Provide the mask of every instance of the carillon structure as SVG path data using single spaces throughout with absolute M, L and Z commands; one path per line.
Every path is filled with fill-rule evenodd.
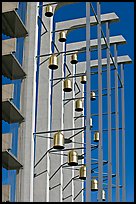
M 2 87 L 2 116 L 3 124 L 8 132 L 2 134 L 2 154 L 3 180 L 6 176 L 8 182 L 2 182 L 2 202 L 9 202 L 113 202 L 113 193 L 117 202 L 126 201 L 126 178 L 125 139 L 125 120 L 124 67 L 132 61 L 128 55 L 120 55 L 118 47 L 122 47 L 126 42 L 123 36 L 123 31 L 118 35 L 112 35 L 111 28 L 116 23 L 120 27 L 119 17 L 115 12 L 103 13 L 103 2 L 2 2 L 2 31 L 3 35 L 2 46 L 2 75 L 7 81 Z M 63 7 L 71 7 L 78 3 L 85 7 L 86 11 L 86 15 L 80 18 L 72 19 L 68 16 L 66 21 L 56 21 L 56 14 Z M 73 34 L 80 29 L 84 29 L 86 34 L 84 41 L 77 41 L 76 36 Z M 72 42 L 68 43 L 71 36 Z M 92 33 L 96 36 L 92 38 Z M 84 60 L 80 55 L 84 56 Z M 122 162 L 120 166 L 120 158 Z

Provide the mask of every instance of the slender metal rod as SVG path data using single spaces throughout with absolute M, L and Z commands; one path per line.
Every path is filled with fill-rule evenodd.
M 37 7 L 44 7 L 50 5 L 57 5 L 59 3 L 51 3 L 47 4 L 40 5 Z
M 43 21 L 42 20 L 42 19 L 39 15 L 38 18 L 41 22 L 41 23 L 43 26 L 45 30 L 45 32 L 49 32 L 48 31 Z
M 75 123 L 74 119 L 75 115 L 75 103 L 73 100 L 72 107 L 72 127 L 74 130 L 75 126 Z M 72 189 L 71 187 L 72 198 L 72 202 L 74 202 L 74 196 L 75 192 L 74 185 L 74 181 L 72 178 L 72 183 L 71 182 Z M 76 78 L 73 78 L 72 87 L 73 92 L 72 93 L 72 97 L 75 98 L 75 88 Z M 76 65 L 73 65 L 73 67 L 72 71 L 73 69 L 72 74 L 75 75 L 76 73 Z M 74 178 L 75 172 L 74 171 L 74 167 L 72 167 L 72 177 L 73 179 Z M 75 131 L 73 130 L 72 131 L 72 135 L 75 135 Z M 72 148 L 74 148 L 74 143 L 72 144 Z M 74 142 L 74 137 L 73 136 L 73 140 Z
M 52 150 L 51 152 L 65 151 L 73 150 L 80 149 L 85 149 L 85 147 L 73 147 L 75 148 L 71 148 L 60 150 Z M 95 148 L 99 146 L 97 145 L 95 145 L 93 144 L 89 147 L 91 148 Z
M 84 189 L 83 187 L 79 192 L 74 198 L 74 200 L 77 198 Z
M 86 127 L 80 127 L 76 128 L 70 128 L 59 130 L 60 129 L 48 131 L 40 132 L 33 133 L 33 135 L 43 134 L 48 133 L 54 133 L 60 131 L 65 131 L 78 130 L 84 129 Z
M 110 50 L 110 39 L 108 44 L 108 42 L 107 42 L 103 31 L 101 27 L 101 32 L 106 45 L 107 45 L 107 49 L 109 49 L 109 54 L 113 63 L 113 64 L 115 68 L 116 69 L 117 69 L 113 58 L 112 55 L 111 51 Z M 90 2 L 92 10 L 96 19 L 97 23 L 99 23 L 99 20 L 92 5 Z M 117 71 L 118 78 L 120 82 L 120 83 L 122 87 L 122 82 L 118 73 Z M 106 23 L 108 23 L 107 21 Z
M 98 168 L 98 166 L 92 169 L 91 170 L 92 174 L 93 172 L 93 170 Z M 107 161 L 108 162 L 103 162 L 103 165 L 107 164 L 109 162 Z
M 80 74 L 76 74 L 72 76 L 66 76 L 69 78 L 75 78 L 80 77 L 85 75 L 87 73 L 78 73 Z M 63 81 L 61 80 L 66 79 L 66 77 L 59 77 L 51 79 L 51 81 L 55 81 L 58 80 Z M 93 75 L 98 74 L 98 72 L 91 71 L 90 74 Z M 106 72 L 107 72 L 107 69 L 105 69 L 101 71 L 103 72 L 101 73 Z M 114 69 L 116 68 L 112 69 L 110 70 L 112 71 L 116 70 Z M 121 85 L 121 87 L 122 87 L 122 86 Z
M 116 69 L 117 69 L 114 61 L 110 50 L 110 45 L 109 47 L 110 43 L 110 40 L 108 44 L 107 42 L 103 31 L 101 28 L 101 32 L 106 45 L 107 45 L 107 49 L 109 49 L 109 53 L 112 61 L 115 68 Z M 96 19 L 97 23 L 99 23 L 99 20 L 92 5 L 91 3 L 91 7 Z M 121 84 L 122 87 L 122 83 L 119 75 L 117 71 L 118 78 Z M 108 22 L 107 21 L 107 23 L 108 23 Z
M 90 146 L 91 142 L 90 132 L 91 134 L 90 125 L 90 116 L 91 110 L 90 95 L 91 85 L 90 80 L 91 82 L 90 67 L 90 47 L 90 2 L 86 2 L 86 70 L 87 80 L 86 91 L 87 89 L 86 98 L 86 107 L 87 111 L 86 120 L 86 136 L 87 134 L 86 141 L 86 167 L 87 171 L 86 184 L 86 202 L 91 202 L 91 193 L 90 189 L 91 171 L 91 150 Z
M 70 139 L 76 136 L 82 132 L 84 131 L 82 130 L 78 132 L 68 138 L 69 139 Z
M 84 138 L 84 132 L 83 130 L 81 134 L 82 142 L 82 148 L 85 144 L 86 145 Z M 82 97 L 84 97 L 84 91 L 85 87 L 83 84 L 82 89 Z M 84 202 L 84 192 L 82 192 L 81 196 L 82 196 L 81 200 L 82 198 L 81 202 Z M 82 118 L 81 123 L 82 121 L 82 126 L 84 126 L 85 122 L 85 118 Z M 80 150 L 82 151 L 82 155 L 84 155 L 86 154 L 84 149 Z M 81 186 L 82 184 L 82 188 L 86 187 L 85 186 L 84 187 L 85 183 L 86 182 L 82 182 Z M 85 155 L 84 157 L 83 163 L 85 163 Z M 84 107 L 86 103 L 84 100 Z M 84 109 L 84 115 L 85 113 L 85 107 Z M 74 119 L 75 121 L 75 118 Z
M 72 196 L 72 194 L 68 195 L 68 196 L 63 198 L 63 200 L 64 200 Z
M 118 131 L 119 125 L 119 109 L 118 105 L 119 101 L 118 90 L 118 79 L 117 74 L 118 70 L 117 57 L 117 46 L 118 45 L 114 44 L 114 54 L 115 64 L 117 69 L 115 69 L 115 119 L 116 125 L 115 123 L 116 131 L 116 202 L 120 202 L 119 189 L 119 129 Z
M 51 98 L 52 96 L 51 91 L 52 93 L 51 86 L 51 71 L 49 68 L 48 73 L 49 78 L 48 81 L 48 102 L 47 100 L 48 105 L 48 109 L 47 116 L 48 114 L 47 126 L 48 132 L 47 136 L 50 137 L 51 137 L 51 131 L 50 133 L 51 127 L 51 104 L 52 106 L 51 102 Z M 49 182 L 50 168 L 50 159 L 49 152 L 48 150 L 46 159 L 47 165 L 46 181 L 47 185 L 46 186 L 46 202 L 49 202 L 50 197 L 49 194 L 50 194 L 49 192 L 50 180 Z M 52 33 L 51 33 L 53 26 L 53 20 L 54 19 L 50 18 L 49 23 L 49 38 L 51 42 L 52 38 Z M 49 138 L 47 141 L 47 148 L 49 151 L 50 147 L 52 150 Z M 50 53 L 52 52 L 51 45 L 51 43 L 49 43 L 49 49 Z
M 44 154 L 34 166 L 34 168 L 40 163 L 47 154 L 47 152 L 48 154 L 50 150 L 54 148 L 52 146 L 51 148 L 47 150 Z
M 80 176 L 78 175 L 73 177 L 72 177 L 68 183 L 64 186 L 63 191 L 65 190 L 68 185 L 72 182 L 72 180 Z
M 107 172 L 103 172 L 103 175 L 107 175 L 108 177 L 108 173 Z M 96 171 L 92 172 L 98 174 L 98 172 Z M 116 174 L 112 174 L 112 176 L 116 176 Z
M 33 133 L 36 135 L 48 133 L 48 131 L 47 132 L 41 132 Z M 54 139 L 52 137 L 48 137 L 44 136 L 46 137 L 42 136 L 36 136 L 39 137 L 49 139 Z M 83 132 L 86 128 L 86 126 L 84 127 L 78 128 L 74 128 L 77 130 L 82 129 Z M 77 134 L 73 135 L 69 138 L 67 139 L 71 139 L 70 138 L 77 135 L 78 133 L 79 135 L 79 131 Z M 65 131 L 69 131 L 72 129 L 64 129 L 66 130 L 62 130 Z M 52 130 L 54 131 L 49 131 L 50 132 L 56 132 L 59 130 Z M 103 129 L 103 131 L 108 131 L 108 129 Z M 99 130 L 90 130 L 93 132 L 97 131 Z M 112 128 L 111 130 L 116 130 L 116 128 Z M 122 130 L 121 126 L 120 128 L 117 129 Z
M 47 172 L 47 170 L 45 170 L 41 172 L 37 174 L 37 173 L 34 174 L 34 178 L 35 178 Z
M 81 115 L 74 118 L 78 118 L 87 117 L 85 115 Z M 99 114 L 91 114 L 91 116 L 99 116 Z M 108 115 L 107 111 L 106 113 L 102 113 L 102 115 Z M 111 112 L 111 114 L 115 114 L 115 112 Z
M 110 115 L 111 111 L 111 88 L 110 90 L 111 83 L 110 66 L 110 51 L 107 47 L 107 98 L 108 114 L 108 202 L 111 202 L 112 200 L 112 175 L 111 177 L 112 173 L 112 153 L 111 136 L 111 113 Z M 110 48 L 109 42 L 110 30 L 110 25 L 107 21 L 106 26 L 106 35 L 108 47 Z
M 126 202 L 126 173 L 125 158 L 125 103 L 124 99 L 125 101 L 124 92 L 124 67 L 122 63 L 121 66 L 121 77 L 123 85 L 122 89 L 121 90 L 122 109 L 122 202 Z
M 51 190 L 61 185 L 61 183 L 57 184 L 52 187 L 49 187 L 49 190 Z
M 63 202 L 63 169 L 61 166 L 60 171 L 60 185 L 61 183 L 60 188 L 60 202 Z M 64 129 L 64 107 L 62 102 L 61 105 L 61 129 Z M 61 76 L 64 77 L 64 72 L 65 72 L 64 68 L 65 70 L 64 63 L 64 54 L 63 54 L 59 57 L 61 57 L 61 70 L 62 70 L 61 72 Z M 61 84 L 61 101 L 65 100 L 64 99 L 64 97 L 63 84 Z M 61 151 L 61 157 L 60 155 L 61 165 L 64 163 L 63 158 L 63 151 Z M 63 52 L 64 50 L 65 52 L 65 43 L 63 43 L 61 47 Z M 63 132 L 62 133 L 63 135 Z
M 54 176 L 57 172 L 58 172 L 60 168 L 66 164 L 68 163 L 66 162 L 62 164 L 58 167 L 58 168 L 52 175 L 49 179 L 50 181 Z
M 102 200 L 101 194 L 102 190 L 103 174 L 103 166 L 102 162 L 103 158 L 103 150 L 102 145 L 103 147 L 102 126 L 102 94 L 102 60 L 101 43 L 101 3 L 99 2 L 97 2 L 97 13 L 99 24 L 98 22 L 97 29 L 98 47 L 98 100 L 98 122 L 100 138 L 98 148 L 98 172 L 99 170 L 98 177 L 98 202 L 101 202 Z

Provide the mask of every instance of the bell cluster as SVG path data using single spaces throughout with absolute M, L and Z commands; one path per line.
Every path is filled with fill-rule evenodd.
M 64 149 L 65 139 L 64 141 L 64 136 L 59 130 L 58 132 L 54 134 L 54 143 L 53 148 L 56 149 L 60 149 L 58 150 Z M 78 155 L 77 151 L 73 150 L 72 150 L 68 152 L 68 165 L 71 166 L 77 166 L 78 164 Z M 49 59 L 49 69 L 54 70 L 58 69 L 58 59 L 56 54 L 52 54 Z M 72 90 L 72 81 L 68 78 L 66 78 L 63 82 L 63 91 L 66 92 L 71 92 Z M 79 171 L 79 179 L 84 180 L 86 180 L 86 165 L 83 164 L 80 168 Z M 78 112 L 82 112 L 83 110 L 83 101 L 80 99 L 79 99 L 75 101 L 75 111 Z M 52 17 L 53 15 L 53 7 L 50 5 L 49 5 L 45 7 L 45 16 L 48 17 Z M 98 182 L 96 179 L 92 179 L 91 182 L 91 191 L 98 191 Z M 59 39 L 58 37 L 59 42 L 66 42 L 66 31 L 61 31 L 59 34 Z M 71 55 L 71 59 L 70 63 L 73 64 L 77 64 L 78 62 L 78 58 L 77 53 L 75 53 Z M 99 137 L 100 139 L 99 133 L 97 130 L 94 134 L 94 142 L 99 142 Z M 86 75 L 82 75 L 80 80 L 81 84 L 86 84 L 87 79 Z M 94 91 L 91 91 L 90 97 L 91 101 L 97 100 L 96 99 L 96 95 Z M 105 201 L 105 192 L 106 191 L 102 190 L 102 200 Z M 90 128 L 92 128 L 93 127 L 92 122 L 92 118 L 90 118 Z

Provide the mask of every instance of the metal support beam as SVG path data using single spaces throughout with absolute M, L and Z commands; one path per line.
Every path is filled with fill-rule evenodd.
M 98 124 L 99 124 L 98 126 L 100 137 L 98 148 L 98 172 L 99 170 L 98 177 L 98 202 L 100 202 L 102 201 L 102 197 L 101 195 L 102 191 L 103 173 L 103 166 L 102 162 L 103 158 L 103 152 L 102 145 L 103 141 L 102 132 L 102 100 L 102 59 L 101 42 L 101 7 L 100 2 L 97 2 L 97 9 L 98 23 L 97 28 L 98 46 L 98 100 Z
M 109 25 L 110 27 L 109 23 L 106 23 L 106 34 L 107 44 L 109 48 L 109 50 L 107 47 L 107 98 L 108 114 L 108 202 L 111 202 L 112 200 L 112 156 L 111 152 L 112 154 L 111 138 L 111 113 L 110 115 L 111 111 L 111 84 L 110 67 L 110 47 L 109 42 L 110 30 Z
M 84 131 L 81 132 L 82 142 L 82 147 L 84 147 L 85 143 L 85 137 L 84 139 L 85 135 Z M 86 192 L 82 191 L 82 198 L 81 202 L 84 202 L 85 201 L 84 196 L 85 198 L 85 193 Z M 84 97 L 84 92 L 85 88 L 83 84 L 82 89 L 82 97 Z M 82 126 L 86 125 L 85 124 L 85 118 L 82 118 Z M 85 188 L 85 182 L 82 182 L 82 189 Z M 82 149 L 82 155 L 84 155 L 86 153 L 84 149 Z M 83 162 L 85 165 L 85 156 Z M 86 103 L 84 99 L 84 107 Z M 85 107 L 83 113 L 85 114 Z M 74 119 L 75 121 L 75 118 Z
M 125 158 L 125 103 L 124 99 L 125 101 L 124 94 L 124 67 L 122 63 L 121 65 L 121 77 L 123 86 L 121 90 L 121 94 L 122 106 L 122 202 L 126 202 L 126 173 Z
M 91 110 L 90 95 L 91 85 L 90 80 L 91 82 L 90 68 L 89 70 L 90 64 L 90 2 L 86 2 L 86 67 L 87 83 L 86 88 L 87 86 L 86 101 L 86 107 L 87 111 L 86 120 L 86 136 L 87 134 L 86 141 L 86 166 L 87 170 L 86 185 L 86 202 L 91 202 L 90 182 L 91 180 L 91 150 L 90 146 L 91 142 L 91 136 L 90 138 L 91 133 L 90 126 L 90 116 Z
M 119 101 L 118 100 L 118 77 L 117 75 L 118 71 L 117 56 L 117 46 L 115 43 L 114 48 L 114 54 L 115 64 L 117 69 L 115 69 L 115 118 L 116 122 L 115 120 L 116 124 L 115 123 L 116 131 L 116 202 L 119 202 L 120 201 L 119 190 L 119 128 L 118 130 L 119 126 L 119 112 L 118 107 L 119 109 L 118 105 Z
M 117 68 L 115 64 L 114 60 L 112 56 L 112 54 L 110 50 L 110 40 L 109 38 L 109 42 L 107 42 L 103 31 L 101 27 L 101 32 L 106 45 L 107 45 L 107 49 L 109 49 L 109 54 L 113 63 L 113 64 L 115 68 L 116 70 Z M 97 23 L 99 23 L 99 20 L 92 5 L 91 3 L 91 7 L 96 19 Z M 119 75 L 117 71 L 118 78 L 120 82 L 120 83 L 122 87 L 122 83 Z M 109 23 L 108 21 L 106 24 Z
M 74 121 L 75 114 L 75 101 L 73 101 L 72 106 L 72 110 L 73 108 L 72 113 L 72 124 L 73 130 L 75 127 L 75 119 Z M 75 88 L 76 78 L 73 78 L 72 87 L 73 92 L 72 93 L 72 97 L 75 98 Z M 74 186 L 74 180 L 72 179 L 72 193 L 71 191 L 72 195 L 72 202 L 74 202 L 74 193 L 75 195 Z M 73 71 L 72 74 L 75 75 L 76 71 L 76 66 L 74 63 L 73 67 Z M 72 167 L 72 177 L 73 179 L 74 177 L 74 167 Z M 72 135 L 76 134 L 75 133 L 75 132 L 76 131 L 72 130 Z M 72 144 L 72 148 L 74 148 L 74 143 Z M 73 140 L 74 142 L 74 137 L 73 136 Z
M 51 80 L 50 82 L 51 78 L 51 70 L 48 71 L 49 76 L 49 80 L 48 81 L 49 85 L 48 88 L 48 121 L 47 123 L 48 131 L 52 130 L 51 129 L 51 110 L 50 112 L 51 108 Z M 46 202 L 49 202 L 49 191 L 50 193 L 49 188 L 50 184 L 49 180 L 50 172 L 50 158 L 49 153 L 48 151 L 46 159 L 47 165 L 46 181 L 47 182 L 46 189 Z M 50 17 L 49 30 L 50 39 L 52 39 L 52 35 L 51 33 L 53 25 L 53 19 L 51 18 Z M 50 140 L 47 140 L 47 148 L 49 151 L 50 147 L 51 149 Z M 51 137 L 51 135 L 49 131 L 47 135 L 49 137 Z M 50 48 L 50 53 L 52 52 L 51 49 L 51 45 L 48 46 L 50 46 L 49 50 Z
M 61 183 L 60 188 L 60 202 L 63 202 L 63 169 L 61 166 L 60 171 L 60 185 Z M 62 102 L 61 105 L 61 129 L 64 129 L 64 107 Z M 62 68 L 61 76 L 64 77 L 65 68 L 64 67 L 64 54 L 62 54 L 62 65 L 61 70 Z M 63 86 L 61 86 L 61 101 L 65 100 L 64 99 L 64 95 Z M 63 158 L 63 151 L 61 151 L 61 155 L 60 157 L 61 161 L 61 165 L 64 163 Z M 63 43 L 62 46 L 62 51 L 65 51 L 65 43 Z M 63 132 L 62 133 L 63 135 Z

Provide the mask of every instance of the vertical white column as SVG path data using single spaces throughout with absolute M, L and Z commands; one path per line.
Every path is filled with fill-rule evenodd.
M 23 63 L 24 71 L 26 72 L 27 76 L 25 80 L 23 80 L 21 88 L 21 93 L 20 108 L 22 113 L 25 118 L 25 122 L 20 125 L 19 132 L 19 147 L 18 158 L 23 165 L 23 169 L 20 170 L 17 176 L 17 188 L 19 188 L 19 191 L 17 191 L 17 201 L 26 202 L 33 202 L 33 186 L 34 179 L 33 181 L 34 175 L 34 139 L 33 134 L 35 130 L 35 110 L 36 88 L 36 79 L 37 61 L 37 57 L 36 59 L 37 54 L 38 32 L 38 25 L 37 21 L 38 15 L 38 8 L 39 2 L 28 2 L 27 5 L 26 23 L 26 27 L 28 31 L 28 37 L 25 38 L 24 47 L 24 56 Z
M 44 158 L 35 166 L 35 170 L 34 185 L 34 202 L 44 202 L 49 201 L 49 187 L 50 165 L 50 154 L 48 153 L 44 156 L 45 152 L 50 149 L 50 146 L 51 140 L 49 139 L 50 133 L 42 136 L 44 136 L 48 137 L 46 138 L 38 137 L 37 135 L 36 139 L 36 143 L 35 148 L 36 146 L 35 155 L 35 165 L 42 157 Z M 45 57 L 40 57 L 39 68 L 38 88 L 37 107 L 37 115 L 36 132 L 45 131 L 50 131 L 50 123 L 51 115 L 50 111 L 51 109 L 50 105 L 51 99 L 51 71 L 48 66 L 49 66 L 49 59 L 48 61 L 49 56 Z M 42 8 L 42 15 L 41 17 L 44 24 L 44 27 L 42 23 L 41 24 L 41 35 L 42 33 L 40 40 L 40 55 L 45 54 L 51 54 L 51 52 L 52 28 L 53 17 L 46 17 L 45 14 L 45 6 L 42 7 Z M 46 34 L 45 32 L 45 26 L 47 30 Z M 43 2 L 43 5 L 45 5 L 46 2 Z M 40 19 L 39 22 L 40 24 Z
M 64 129 L 64 107 L 63 103 L 64 97 L 63 84 L 61 87 L 61 101 L 62 99 L 61 108 L 61 129 Z M 60 188 L 60 202 L 63 202 L 63 167 L 61 167 L 60 172 L 60 185 L 61 183 Z M 62 71 L 61 75 L 63 79 L 64 76 L 64 54 L 62 54 Z M 63 151 L 61 151 L 61 157 L 60 155 L 61 159 L 61 164 L 62 166 L 64 162 L 63 161 Z M 65 51 L 65 41 L 62 46 L 62 51 Z M 64 81 L 60 82 L 63 83 L 63 82 Z M 63 135 L 63 132 L 62 133 Z
M 31 146 L 31 152 L 30 157 L 31 155 L 30 164 L 30 202 L 33 202 L 33 193 L 34 179 L 33 181 L 34 177 L 34 136 L 33 134 L 35 130 L 35 126 L 36 120 L 35 116 L 36 100 L 36 78 L 37 64 L 37 60 L 36 55 L 37 57 L 38 40 L 38 11 L 39 2 L 36 3 L 36 7 L 35 9 L 36 11 L 36 15 L 34 20 L 36 25 L 35 26 L 35 31 L 34 29 L 35 35 L 35 42 L 34 46 L 35 44 L 34 52 L 35 50 L 34 57 L 34 73 L 33 78 L 34 76 L 33 85 L 33 95 L 32 102 L 33 100 L 32 109 L 32 132 L 30 148 Z
M 120 202 L 119 187 L 119 180 L 120 182 L 119 173 L 119 100 L 118 85 L 118 70 L 117 55 L 117 44 L 114 44 L 114 58 L 116 67 L 115 72 L 115 121 L 116 137 L 116 201 L 119 202 Z
M 75 114 L 75 100 L 72 100 L 72 127 L 74 130 L 75 126 L 75 122 L 74 120 Z M 75 79 L 73 76 L 72 91 L 72 98 L 75 98 Z M 72 179 L 72 202 L 74 202 L 74 180 Z M 72 74 L 74 77 L 75 73 L 75 67 L 76 69 L 75 65 L 76 67 L 75 63 L 72 67 L 73 68 L 72 70 Z M 72 177 L 73 179 L 74 177 L 74 167 L 72 167 Z M 72 135 L 74 135 L 75 131 L 73 130 L 72 131 Z M 72 144 L 72 148 L 74 148 L 74 144 L 73 142 Z M 72 140 L 74 142 L 74 136 Z
M 126 154 L 125 139 L 126 135 L 125 134 L 125 97 L 124 93 L 125 95 L 124 90 L 124 64 L 121 64 L 121 78 L 123 87 L 121 89 L 121 102 L 122 118 L 122 202 L 126 202 Z
M 91 143 L 91 131 L 90 126 L 91 108 L 90 95 L 91 87 L 91 83 L 90 66 L 90 36 L 91 38 L 90 33 L 90 2 L 86 2 L 86 71 L 87 75 L 86 96 L 86 168 L 87 172 L 86 183 L 86 202 L 91 202 L 91 191 L 90 187 L 91 173 L 91 147 L 90 149 Z
M 99 24 L 98 22 L 97 29 L 98 47 L 98 120 L 99 126 L 98 124 L 99 130 L 100 138 L 98 146 L 98 202 L 101 202 L 102 200 L 101 193 L 102 195 L 103 181 L 103 127 L 102 129 L 103 125 L 102 108 L 102 101 L 103 103 L 102 96 L 102 59 L 101 42 L 101 3 L 99 2 L 97 2 L 97 13 Z
M 51 69 L 48 70 L 49 74 L 49 78 L 48 83 L 49 83 L 48 90 L 48 111 L 47 109 L 48 113 L 47 113 L 48 115 L 48 119 L 47 128 L 49 132 L 51 129 L 50 130 L 51 126 L 51 80 L 50 82 L 51 78 Z M 50 183 L 49 185 L 50 169 L 50 155 L 48 154 L 50 154 L 48 151 L 47 155 L 47 167 L 46 180 L 47 184 L 46 191 L 46 202 L 49 202 L 49 187 Z M 52 32 L 51 34 L 53 27 L 53 16 L 48 20 L 50 21 L 49 24 L 49 30 L 48 30 L 50 37 L 49 36 L 50 40 L 52 40 Z M 47 139 L 47 150 L 49 150 L 51 147 L 50 143 L 50 139 Z M 51 41 L 49 43 L 49 51 L 50 55 L 52 53 L 51 46 Z M 51 133 L 48 133 L 48 138 L 51 137 Z

